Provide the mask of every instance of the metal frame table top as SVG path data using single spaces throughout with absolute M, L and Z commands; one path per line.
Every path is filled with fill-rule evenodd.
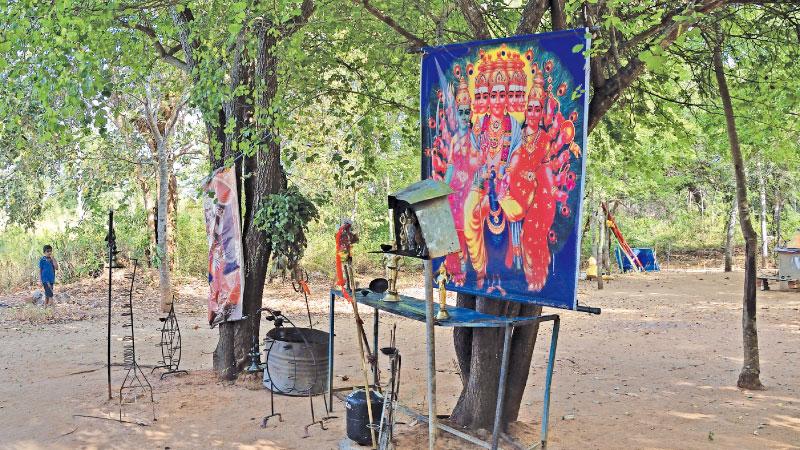
M 441 429 L 485 448 L 498 449 L 503 406 L 507 377 L 512 332 L 515 327 L 531 325 L 547 321 L 554 321 L 547 365 L 541 429 L 541 440 L 534 447 L 546 448 L 549 419 L 550 390 L 560 323 L 560 315 L 554 314 L 526 317 L 512 317 L 496 316 L 478 312 L 468 308 L 448 306 L 449 319 L 443 320 L 435 320 L 433 325 L 445 327 L 504 328 L 505 332 L 498 389 L 498 396 L 491 442 L 486 442 L 467 434 L 437 423 L 435 416 L 431 419 L 420 415 L 416 418 L 430 421 L 433 427 Z M 430 305 L 424 300 L 400 294 L 400 301 L 387 302 L 383 300 L 384 294 L 375 293 L 367 289 L 357 289 L 352 297 L 359 303 L 374 308 L 373 337 L 373 348 L 378 349 L 378 321 L 379 310 L 420 322 L 426 322 Z M 332 412 L 333 398 L 334 330 L 334 305 L 336 297 L 344 298 L 340 289 L 331 289 L 330 294 L 329 317 L 328 384 L 329 407 Z M 433 302 L 433 317 L 438 311 L 439 305 Z M 428 379 L 429 385 L 436 382 Z M 377 372 L 374 376 L 377 383 Z
M 501 328 L 507 326 L 518 326 L 551 320 L 558 315 L 550 315 L 526 317 L 512 317 L 496 316 L 483 313 L 468 308 L 448 306 L 447 311 L 451 317 L 445 320 L 435 320 L 433 325 L 447 327 L 478 327 Z M 373 292 L 367 289 L 357 289 L 353 297 L 360 303 L 370 307 L 421 322 L 426 322 L 426 301 L 417 298 L 400 294 L 400 301 L 388 302 L 383 300 L 385 294 Z M 331 289 L 330 294 L 335 297 L 342 297 L 342 292 L 337 289 Z M 438 303 L 434 303 L 434 314 L 438 313 L 440 307 Z

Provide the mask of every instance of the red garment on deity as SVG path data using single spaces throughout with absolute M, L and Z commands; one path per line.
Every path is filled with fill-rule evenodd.
M 539 291 L 543 288 L 548 276 L 551 259 L 549 244 L 556 241 L 558 237 L 551 228 L 555 218 L 557 202 L 565 199 L 556 183 L 556 172 L 564 162 L 559 153 L 563 151 L 565 144 L 570 144 L 574 136 L 574 127 L 571 121 L 565 121 L 559 112 L 557 117 L 551 122 L 551 126 L 558 124 L 560 129 L 547 132 L 540 129 L 523 137 L 523 145 L 512 155 L 508 170 L 501 202 L 510 220 L 515 221 L 522 220 L 520 239 L 524 272 L 529 291 Z

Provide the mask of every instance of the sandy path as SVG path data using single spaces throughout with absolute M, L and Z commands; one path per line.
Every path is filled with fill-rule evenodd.
M 734 388 L 741 360 L 740 310 L 742 274 L 666 272 L 658 274 L 621 276 L 600 291 L 584 282 L 581 287 L 583 303 L 604 308 L 601 317 L 564 311 L 553 387 L 550 448 L 749 448 L 800 448 L 800 292 L 759 292 L 759 332 L 763 383 L 769 388 L 761 392 L 744 392 Z M 267 391 L 216 382 L 209 369 L 217 332 L 204 325 L 203 285 L 195 282 L 184 285 L 178 311 L 184 342 L 182 367 L 190 370 L 190 375 L 163 380 L 150 376 L 156 395 L 158 422 L 151 423 L 147 403 L 126 407 L 126 420 L 148 422 L 148 427 L 73 416 L 77 414 L 117 417 L 118 405 L 106 401 L 105 328 L 101 283 L 95 281 L 72 287 L 72 304 L 57 307 L 55 317 L 90 316 L 85 320 L 37 325 L 18 322 L 20 308 L 0 308 L 0 448 L 290 448 L 335 449 L 344 435 L 344 410 L 340 401 L 334 405 L 337 418 L 327 422 L 327 432 L 312 426 L 309 438 L 303 438 L 305 424 L 311 421 L 307 399 L 276 397 L 276 408 L 285 418 L 262 429 L 257 425 L 269 406 Z M 401 402 L 425 410 L 424 336 L 422 324 L 383 315 L 381 339 L 387 339 L 391 323 L 398 323 L 398 345 L 404 360 Z M 529 442 L 538 437 L 546 345 L 537 345 L 532 375 L 523 402 L 522 422 L 513 428 Z M 140 364 L 151 365 L 160 359 L 157 313 L 153 314 L 152 288 L 146 288 L 137 301 L 137 354 Z M 336 343 L 336 386 L 348 385 L 361 378 L 352 327 L 345 305 L 340 305 Z M 441 412 L 451 409 L 460 389 L 449 328 L 437 330 L 438 383 Z M 305 323 L 305 310 L 294 291 L 271 287 L 265 297 L 267 304 L 289 311 L 298 323 Z M 402 426 L 401 448 L 425 447 L 425 426 Z M 318 327 L 327 328 L 327 298 L 317 294 L 312 313 Z M 461 441 L 446 439 L 441 448 L 470 448 Z M 122 367 L 113 367 L 114 385 L 117 390 L 124 372 Z M 0 301 L 15 306 L 22 301 L 19 296 L 7 296 Z M 115 361 L 121 362 L 121 343 L 115 341 Z M 319 413 L 323 412 L 319 396 L 315 402 Z M 118 337 L 123 329 L 114 325 Z M 542 329 L 549 336 L 549 325 Z

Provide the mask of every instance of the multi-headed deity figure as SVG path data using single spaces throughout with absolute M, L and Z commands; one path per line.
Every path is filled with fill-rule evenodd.
M 477 287 L 482 289 L 487 276 L 489 280 L 488 291 L 498 290 L 504 292 L 500 284 L 500 274 L 508 265 L 505 256 L 511 252 L 511 231 L 497 196 L 497 184 L 504 176 L 509 156 L 520 143 L 520 125 L 508 112 L 508 97 L 511 78 L 515 65 L 511 53 L 504 45 L 493 59 L 482 53 L 475 85 L 475 96 L 481 95 L 488 90 L 489 95 L 486 114 L 477 117 L 478 134 L 473 143 L 478 146 L 484 163 L 474 176 L 471 188 L 464 205 L 465 221 L 464 233 L 470 258 L 477 277 Z
M 476 272 L 475 288 L 504 296 L 509 285 L 503 286 L 503 276 L 509 276 L 516 283 L 523 274 L 528 291 L 540 292 L 547 281 L 554 248 L 567 237 L 557 235 L 571 227 L 570 192 L 578 183 L 578 175 L 569 168 L 582 151 L 574 141 L 577 110 L 566 116 L 561 110 L 569 79 L 561 80 L 562 69 L 551 59 L 534 60 L 533 49 L 523 53 L 504 45 L 485 51 L 480 49 L 478 61 L 453 65 L 451 82 L 437 62 L 439 85 L 435 107 L 428 119 L 428 125 L 433 131 L 429 152 L 433 178 L 445 181 L 454 190 L 449 199 L 462 254 L 446 256 L 444 264 L 457 286 L 465 285 L 468 265 Z

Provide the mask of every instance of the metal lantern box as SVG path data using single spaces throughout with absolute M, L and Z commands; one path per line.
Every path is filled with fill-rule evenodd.
M 388 197 L 388 205 L 392 212 L 395 232 L 394 247 L 389 253 L 426 259 L 438 258 L 460 250 L 454 222 L 447 197 L 454 191 L 445 183 L 431 179 L 427 179 L 413 184 L 398 192 Z

